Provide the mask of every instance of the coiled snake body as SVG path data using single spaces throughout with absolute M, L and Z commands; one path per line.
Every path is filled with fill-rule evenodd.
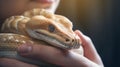
M 6 57 L 13 58 L 30 63 L 36 64 L 42 66 L 49 66 L 52 64 L 45 63 L 38 61 L 36 61 L 21 57 L 17 52 L 17 47 L 25 43 L 41 44 L 42 43 L 47 44 L 47 43 L 51 45 L 52 46 L 58 47 L 66 50 L 70 50 L 75 51 L 80 54 L 83 55 L 83 50 L 81 46 L 80 48 L 80 40 L 78 36 L 73 32 L 72 27 L 72 22 L 65 17 L 60 15 L 53 14 L 43 9 L 35 9 L 27 11 L 20 16 L 13 16 L 7 19 L 4 23 L 2 27 L 2 33 L 0 35 L 0 57 Z

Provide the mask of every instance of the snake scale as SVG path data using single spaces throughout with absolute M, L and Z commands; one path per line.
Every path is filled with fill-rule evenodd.
M 50 64 L 46 62 L 42 61 L 37 61 L 30 59 L 25 58 L 21 56 L 17 53 L 17 50 L 18 46 L 19 46 L 26 43 L 39 44 L 48 44 L 52 46 L 54 46 L 60 48 L 64 50 L 71 50 L 76 52 L 82 55 L 83 55 L 83 51 L 79 37 L 73 32 L 72 28 L 73 26 L 71 21 L 65 17 L 64 16 L 51 13 L 44 9 L 34 9 L 26 11 L 21 15 L 11 17 L 6 19 L 7 20 L 3 23 L 1 31 L 3 32 L 1 33 L 0 34 L 0 57 L 4 57 L 17 59 L 25 62 L 35 64 L 40 66 L 43 67 L 51 66 L 56 67 L 56 65 Z

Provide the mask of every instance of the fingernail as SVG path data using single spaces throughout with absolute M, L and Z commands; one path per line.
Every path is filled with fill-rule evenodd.
M 23 54 L 28 53 L 32 51 L 32 47 L 33 46 L 24 44 L 18 47 L 18 52 Z

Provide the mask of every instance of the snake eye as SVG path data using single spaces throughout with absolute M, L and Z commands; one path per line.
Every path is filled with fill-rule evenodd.
M 50 26 L 49 24 L 48 29 L 50 32 L 54 32 L 55 30 L 55 26 L 51 25 Z

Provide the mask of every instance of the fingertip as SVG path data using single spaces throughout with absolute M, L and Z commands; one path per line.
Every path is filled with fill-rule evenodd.
M 75 30 L 75 32 L 80 38 L 82 44 L 84 47 L 84 43 L 86 43 L 86 38 L 87 40 L 86 36 L 87 35 L 85 35 L 79 30 Z
M 76 30 L 74 31 L 76 34 L 80 33 L 80 30 Z
M 78 33 L 84 34 L 79 30 L 76 30 L 73 32 Z
M 81 38 L 83 38 L 84 34 L 79 30 L 75 30 L 74 32 Z

